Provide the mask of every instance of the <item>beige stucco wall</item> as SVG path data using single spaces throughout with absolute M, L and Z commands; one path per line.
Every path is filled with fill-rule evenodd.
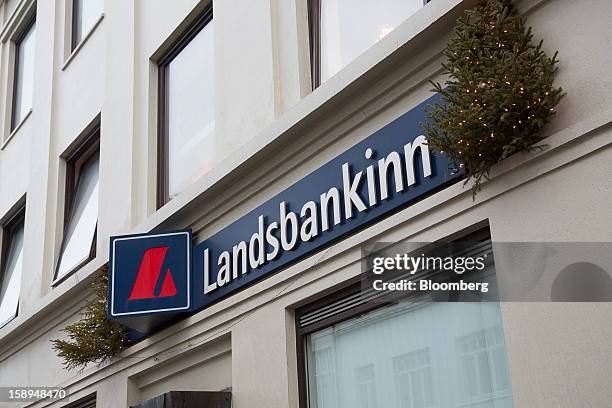
M 185 387 L 217 390 L 231 387 L 236 407 L 298 407 L 293 308 L 359 274 L 360 243 L 370 240 L 435 240 L 488 219 L 494 241 L 612 241 L 611 169 L 612 55 L 610 49 L 612 4 L 606 0 L 523 0 L 518 2 L 537 38 L 544 37 L 547 53 L 559 49 L 561 62 L 558 83 L 568 92 L 553 123 L 546 129 L 548 149 L 541 153 L 511 158 L 499 166 L 474 203 L 460 182 L 380 222 L 195 315 L 135 345 L 109 363 L 77 373 L 64 371 L 48 343 L 62 334 L 58 330 L 76 319 L 85 296 L 86 277 L 108 261 L 108 236 L 160 228 L 191 227 L 199 240 L 214 233 L 430 96 L 427 78 L 439 76 L 440 53 L 455 17 L 473 1 L 435 0 L 314 92 L 309 92 L 308 49 L 304 0 L 219 1 L 214 4 L 216 45 L 218 166 L 175 200 L 155 212 L 156 60 L 207 3 L 190 0 L 105 1 L 104 16 L 75 56 L 66 54 L 66 0 L 37 1 L 36 84 L 32 114 L 0 151 L 0 219 L 27 193 L 25 262 L 19 317 L 0 330 L 0 385 L 61 385 L 67 387 L 73 400 L 96 391 L 100 407 L 121 407 L 169 390 Z M 612 373 L 612 304 L 530 304 L 509 303 L 501 305 L 516 407 L 606 407 L 612 399 L 608 379 Z M 101 176 L 97 258 L 53 289 L 50 284 L 61 238 L 64 169 L 61 157 L 98 113 L 101 117 Z M 0 42 L 0 131 L 5 128 L 5 105 L 9 75 L 10 41 Z M 32 0 L 0 1 L 0 20 L 7 33 L 20 10 L 27 10 Z M 30 405 L 60 407 L 65 402 L 44 402 Z

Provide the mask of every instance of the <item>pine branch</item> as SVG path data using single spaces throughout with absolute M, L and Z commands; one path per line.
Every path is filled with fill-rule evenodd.
M 62 331 L 67 334 L 68 340 L 51 339 L 52 347 L 59 357 L 63 359 L 64 367 L 68 370 L 77 369 L 81 372 L 89 363 L 96 362 L 100 363 L 117 354 L 127 343 L 127 331 L 125 327 L 115 322 L 109 321 L 107 315 L 108 273 L 104 270 L 95 275 L 91 287 L 94 296 L 87 303 L 79 321 L 65 327 Z
M 442 152 L 459 167 L 465 168 L 469 180 L 474 179 L 472 194 L 474 198 L 495 164 L 516 153 L 535 151 L 534 146 L 541 148 L 542 130 L 550 121 L 555 113 L 555 108 L 564 95 L 563 90 L 552 85 L 558 69 L 557 52 L 550 59 L 542 49 L 543 41 L 533 44 L 532 27 L 526 28 L 523 18 L 516 15 L 509 0 L 487 0 L 472 10 L 467 10 L 464 17 L 458 19 L 454 29 L 455 36 L 450 41 L 443 53 L 447 60 L 442 64 L 443 72 L 447 77 L 443 87 L 438 83 L 432 81 L 433 91 L 442 95 L 444 103 L 428 107 L 428 114 L 431 124 L 424 124 L 423 129 L 432 148 Z

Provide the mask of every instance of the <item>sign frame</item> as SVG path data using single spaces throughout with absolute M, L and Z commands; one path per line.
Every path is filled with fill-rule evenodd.
M 191 230 L 181 230 L 169 232 L 148 234 L 146 233 L 110 237 L 110 244 L 109 283 L 109 298 L 108 313 L 111 318 L 120 318 L 134 316 L 153 315 L 170 312 L 186 312 L 192 309 L 193 293 L 192 294 L 193 286 L 192 280 L 193 276 L 192 257 L 192 241 Z M 170 307 L 150 309 L 130 312 L 115 312 L 115 285 L 117 281 L 115 274 L 117 270 L 116 263 L 117 259 L 116 254 L 116 249 L 117 242 L 140 240 L 149 240 L 157 238 L 183 236 L 184 234 L 186 241 L 186 252 L 187 256 L 186 263 L 186 304 L 176 307 Z

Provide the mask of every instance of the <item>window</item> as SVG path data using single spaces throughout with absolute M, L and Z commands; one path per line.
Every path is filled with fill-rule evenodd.
M 24 235 L 25 206 L 20 211 L 9 220 L 3 227 L 2 247 L 0 263 L 0 328 L 17 316 L 21 285 Z
M 35 41 L 35 32 L 36 24 L 35 19 L 32 19 L 15 41 L 15 47 L 16 51 L 15 56 L 14 77 L 13 96 L 11 122 L 11 132 L 25 119 L 32 107 L 34 71 Z
M 96 406 L 96 394 L 94 393 L 78 400 L 74 402 L 64 406 L 64 408 L 95 408 Z
M 158 206 L 162 206 L 210 170 L 213 166 L 215 150 L 214 145 L 215 118 L 214 99 L 215 95 L 214 84 L 214 37 L 212 13 L 210 6 L 184 36 L 159 63 L 159 102 L 158 179 Z
M 358 2 L 351 0 L 309 0 L 309 16 L 313 89 L 315 88 L 338 72 L 371 46 L 381 39 L 424 5 L 427 1 L 421 0 L 367 0 Z
M 72 51 L 80 44 L 84 37 L 94 26 L 102 15 L 103 9 L 103 0 L 73 0 L 72 17 Z
M 491 340 L 485 336 L 503 332 L 499 304 L 494 302 L 474 303 L 441 303 L 429 302 L 417 305 L 406 302 L 400 302 L 304 335 L 307 382 L 303 407 L 331 408 L 356 407 L 402 407 L 417 408 L 455 406 L 459 404 L 482 407 L 513 407 L 512 403 L 503 335 Z
M 60 255 L 57 265 L 54 281 L 57 281 L 83 265 L 95 257 L 96 232 L 98 216 L 99 155 L 99 127 L 97 127 L 86 139 L 67 159 L 66 196 L 64 232 Z
M 373 293 L 361 292 L 361 285 L 357 284 L 296 311 L 300 406 L 304 408 L 385 407 L 418 408 L 459 406 L 500 408 L 513 406 L 499 302 L 473 302 L 470 293 L 457 302 L 435 302 L 414 297 L 396 301 L 372 301 Z M 465 247 L 469 249 L 492 251 L 488 230 L 485 238 Z M 484 235 L 482 230 L 469 237 Z M 482 276 L 487 277 L 494 271 L 488 270 Z

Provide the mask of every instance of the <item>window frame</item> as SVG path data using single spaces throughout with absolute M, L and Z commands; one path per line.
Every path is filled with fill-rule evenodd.
M 170 64 L 181 52 L 201 31 L 213 18 L 213 8 L 211 2 L 205 9 L 179 38 L 159 60 L 157 64 L 158 68 L 158 103 L 157 107 L 158 111 L 157 132 L 157 193 L 156 202 L 157 210 L 170 201 L 169 188 L 169 161 L 168 156 L 169 140 L 169 136 L 167 116 L 168 107 L 167 88 L 167 70 Z
M 322 0 L 307 0 L 308 18 L 309 41 L 310 55 L 311 83 L 313 91 L 321 85 L 321 12 Z M 432 0 L 423 0 L 423 7 Z
M 77 5 L 79 0 L 71 0 L 71 22 L 70 45 L 70 51 L 73 52 L 78 46 L 83 39 L 83 38 L 77 40 L 76 35 L 77 19 L 78 21 L 77 13 L 78 9 Z
M 308 0 L 308 17 L 309 37 L 310 59 L 311 78 L 312 90 L 318 88 L 321 84 L 320 71 L 321 73 L 321 19 L 321 0 Z
M 0 251 L 0 286 L 1 286 L 5 277 L 9 252 L 14 239 L 16 230 L 23 228 L 25 233 L 25 220 L 26 204 L 22 203 L 2 225 L 2 243 Z M 2 327 L 18 316 L 20 298 L 18 301 L 17 312 L 13 318 L 5 322 L 0 322 L 0 327 Z M 25 245 L 25 238 L 24 240 L 24 247 Z
M 325 306 L 329 305 L 344 298 L 358 294 L 361 289 L 361 283 L 350 281 L 349 285 L 344 287 L 329 295 L 325 296 L 295 310 L 296 345 L 296 349 L 298 376 L 298 399 L 300 408 L 308 408 L 308 368 L 306 362 L 306 339 L 308 335 L 371 312 L 383 307 L 389 306 L 391 302 L 369 302 L 350 309 L 303 328 L 299 324 L 301 316 Z
M 68 0 L 72 3 L 70 4 L 71 9 L 70 36 L 70 53 L 73 53 L 79 46 L 82 43 L 89 37 L 89 35 L 95 28 L 98 25 L 99 21 L 104 14 L 104 12 L 102 11 L 95 22 L 85 31 L 81 26 L 81 38 L 77 39 L 76 35 L 76 31 L 78 19 L 78 15 L 77 11 L 79 10 L 78 4 L 78 0 Z
M 97 405 L 97 393 L 94 392 L 94 393 L 86 396 L 72 403 L 63 406 L 63 408 L 95 408 Z
M 9 130 L 12 134 L 28 116 L 27 112 L 18 122 L 16 122 L 17 106 L 16 108 L 17 89 L 19 78 L 19 66 L 20 46 L 24 39 L 36 23 L 36 13 L 34 15 L 28 18 L 22 28 L 19 30 L 17 35 L 13 41 L 14 45 L 13 77 L 12 86 L 10 124 Z M 36 35 L 35 31 L 33 35 Z
M 306 339 L 308 335 L 378 310 L 398 303 L 393 300 L 362 303 L 349 309 L 325 318 L 306 327 L 300 327 L 300 318 L 304 315 L 323 307 L 357 294 L 361 292 L 362 286 L 360 276 L 347 281 L 343 287 L 330 294 L 326 295 L 302 306 L 297 307 L 294 311 L 296 342 L 297 374 L 298 384 L 298 408 L 308 408 L 308 382 L 309 376 L 306 358 Z M 490 224 L 486 221 L 469 227 L 451 235 L 442 238 L 435 242 L 446 242 L 462 240 L 469 241 L 477 241 L 484 238 L 491 239 Z M 404 297 L 410 298 L 409 294 Z
M 95 229 L 90 251 L 87 258 L 62 276 L 58 277 L 59 268 L 67 245 L 66 236 L 68 229 L 72 220 L 73 210 L 81 169 L 92 160 L 100 157 L 100 124 L 96 123 L 94 127 L 88 132 L 86 137 L 77 146 L 65 159 L 66 165 L 66 175 L 65 184 L 63 226 L 62 239 L 58 258 L 55 265 L 52 286 L 56 285 L 94 259 L 96 255 L 97 235 L 97 223 Z

